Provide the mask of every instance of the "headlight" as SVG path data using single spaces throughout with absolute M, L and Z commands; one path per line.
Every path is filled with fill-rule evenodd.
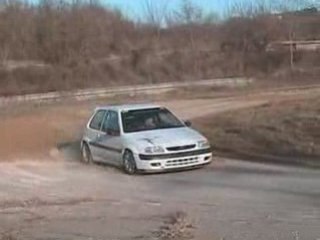
M 198 148 L 210 148 L 210 143 L 206 140 L 202 140 L 204 141 L 198 141 Z
M 150 153 L 148 154 L 157 153 L 163 153 L 165 152 L 164 148 L 163 148 L 160 146 L 154 146 L 150 147 L 146 147 L 145 149 L 145 153 Z

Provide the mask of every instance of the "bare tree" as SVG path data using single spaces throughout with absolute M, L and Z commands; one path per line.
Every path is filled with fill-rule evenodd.
M 168 0 L 160 1 L 149 0 L 145 0 L 144 5 L 144 17 L 147 23 L 157 28 L 160 28 L 164 26 L 165 22 L 165 18 L 168 10 L 169 2 Z
M 168 8 L 169 6 L 169 1 L 167 0 L 159 1 L 149 0 L 145 0 L 144 5 L 144 17 L 143 17 L 145 22 L 154 29 L 155 35 L 154 43 L 158 49 L 159 47 L 159 43 L 161 40 L 161 29 L 165 27 L 165 22 L 166 16 L 169 10 Z

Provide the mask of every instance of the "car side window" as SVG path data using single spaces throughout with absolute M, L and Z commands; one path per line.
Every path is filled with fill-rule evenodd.
M 106 132 L 111 130 L 111 131 L 115 132 L 119 132 L 120 130 L 119 124 L 119 120 L 118 113 L 114 111 L 109 111 L 108 114 L 108 116 L 106 117 L 102 127 L 102 131 Z
M 102 125 L 103 120 L 105 116 L 106 112 L 105 110 L 101 110 L 97 111 L 90 123 L 89 127 L 92 129 L 96 130 L 100 130 Z

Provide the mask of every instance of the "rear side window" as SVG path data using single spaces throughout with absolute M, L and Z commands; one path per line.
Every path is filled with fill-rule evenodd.
M 106 111 L 104 110 L 101 110 L 97 111 L 90 123 L 89 127 L 92 129 L 99 130 L 101 129 L 101 127 L 104 117 L 106 113 Z
M 109 111 L 108 116 L 105 120 L 102 129 L 102 131 L 106 132 L 108 130 L 116 131 L 120 131 L 119 122 L 119 120 L 118 113 L 114 111 Z

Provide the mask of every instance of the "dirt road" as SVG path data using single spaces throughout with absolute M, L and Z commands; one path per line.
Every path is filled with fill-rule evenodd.
M 163 227 L 172 224 L 167 222 L 170 217 L 178 212 L 183 213 L 190 228 L 186 230 L 195 239 L 203 240 L 222 239 L 268 240 L 273 239 L 319 239 L 320 235 L 320 175 L 318 171 L 286 167 L 251 164 L 220 159 L 215 163 L 203 169 L 170 174 L 139 176 L 128 176 L 117 170 L 104 166 L 85 166 L 77 162 L 39 163 L 1 163 L 0 168 L 1 179 L 0 184 L 1 201 L 0 206 L 0 233 L 23 239 L 167 239 L 159 237 Z M 178 237 L 181 233 L 177 230 L 173 229 Z
M 105 166 L 87 166 L 77 162 L 75 149 L 69 147 L 59 154 L 52 152 L 53 161 L 37 161 L 39 156 L 22 161 L 0 163 L 0 238 L 7 239 L 102 239 L 110 240 L 143 239 L 195 239 L 199 240 L 232 239 L 242 240 L 299 239 L 318 240 L 320 236 L 320 171 L 299 168 L 248 163 L 216 158 L 212 165 L 198 170 L 176 173 L 140 176 L 128 176 L 116 169 Z M 183 118 L 191 118 L 249 106 L 256 106 L 268 103 L 272 97 L 261 96 L 254 98 L 175 101 L 164 103 Z M 75 118 L 89 114 L 90 106 L 81 106 L 67 110 L 64 106 L 40 114 L 43 120 L 39 120 L 46 130 L 50 130 L 52 126 L 58 131 L 67 130 L 78 131 L 71 123 Z M 17 126 L 24 121 L 19 117 L 4 120 L 16 122 Z M 41 132 L 34 132 L 34 137 L 42 138 Z M 21 128 L 19 134 L 23 137 L 23 132 L 28 130 Z M 51 144 L 60 139 L 58 136 Z M 30 143 L 33 138 L 29 135 Z M 9 140 L 11 135 L 7 132 Z

